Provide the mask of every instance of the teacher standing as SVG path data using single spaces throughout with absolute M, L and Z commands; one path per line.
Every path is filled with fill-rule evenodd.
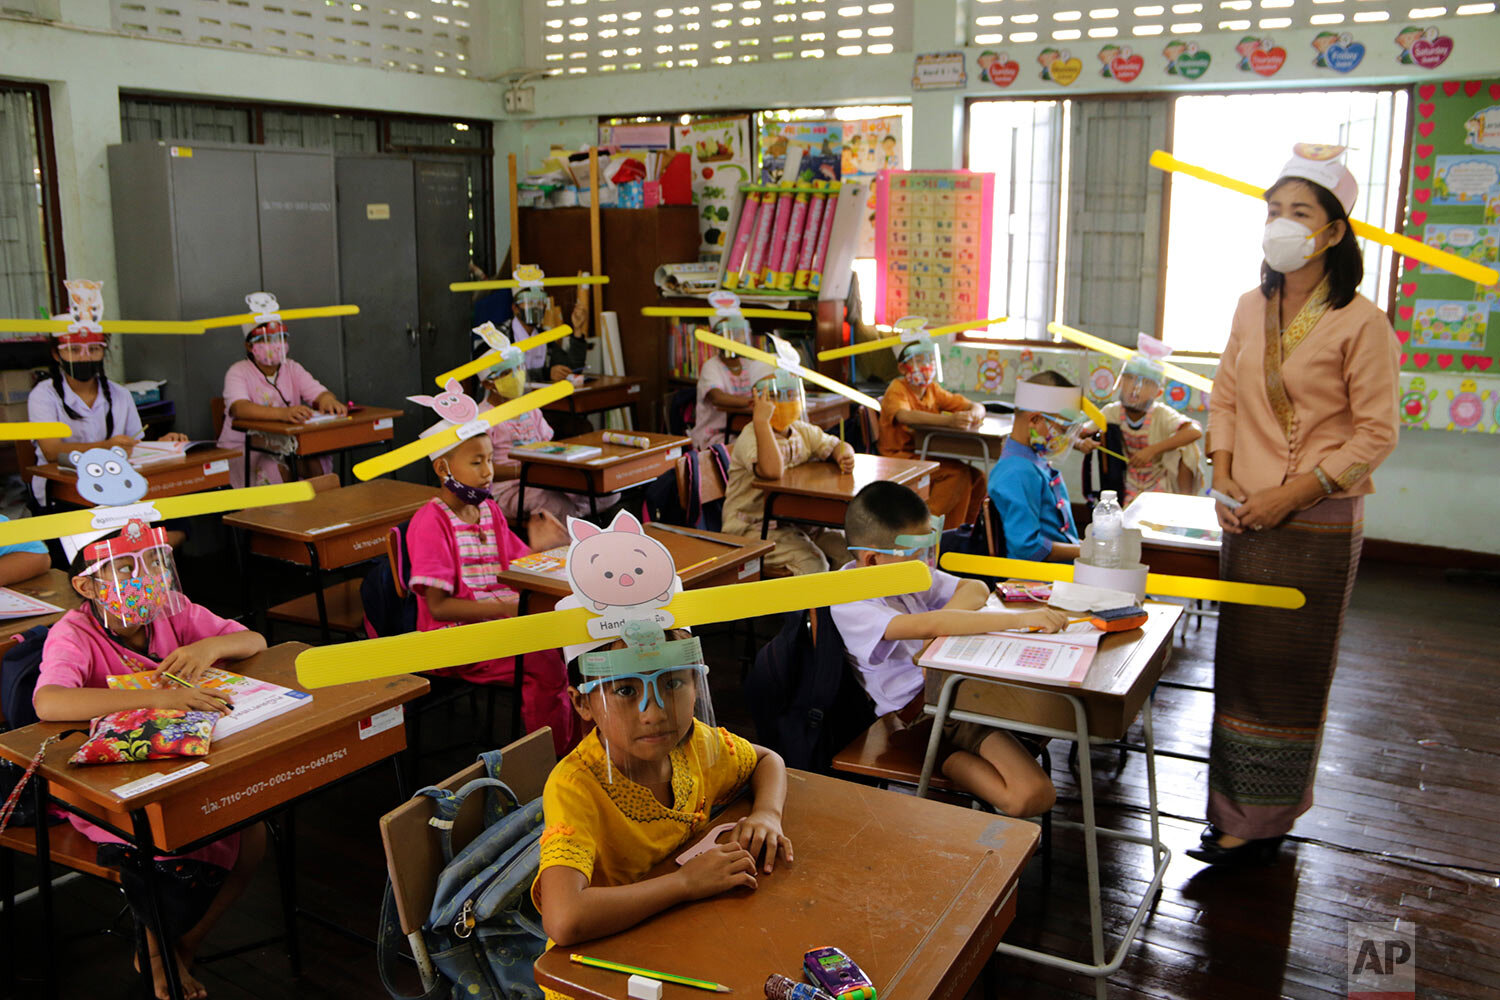
M 1219 572 L 1224 580 L 1298 587 L 1307 599 L 1296 611 L 1232 604 L 1221 607 L 1215 657 L 1215 704 L 1210 757 L 1209 826 L 1190 856 L 1214 865 L 1269 864 L 1297 818 L 1310 808 L 1321 736 L 1343 620 L 1358 567 L 1362 541 L 1363 497 L 1374 490 L 1370 475 L 1397 445 L 1398 349 L 1388 317 L 1357 291 L 1364 273 L 1361 256 L 1348 220 L 1358 189 L 1352 174 L 1336 160 L 1344 148 L 1300 144 L 1265 196 L 1268 208 L 1261 286 L 1240 298 L 1211 393 L 1209 435 L 1215 487 L 1243 504 L 1215 507 L 1225 533 Z

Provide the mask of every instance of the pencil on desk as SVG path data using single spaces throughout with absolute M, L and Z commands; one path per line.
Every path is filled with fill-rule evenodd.
M 575 953 L 570 953 L 570 960 L 575 963 L 630 975 L 640 975 L 663 981 L 714 992 L 733 992 L 730 988 L 717 983 L 620 964 Z
M 196 688 L 197 685 L 183 679 L 170 672 L 163 670 L 159 670 L 158 673 L 170 681 L 187 688 Z
M 716 557 L 707 557 L 696 562 L 686 567 L 681 568 L 677 570 L 679 576 L 692 570 L 715 561 Z

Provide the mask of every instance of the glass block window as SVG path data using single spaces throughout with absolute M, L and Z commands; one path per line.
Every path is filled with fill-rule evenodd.
M 544 67 L 555 76 L 665 69 L 684 69 L 797 59 L 834 59 L 911 51 L 911 20 L 918 0 L 891 0 L 871 3 L 848 0 L 656 0 L 525 0 L 527 64 Z
M 470 39 L 480 35 L 488 3 L 483 0 L 404 0 L 394 3 L 367 3 L 350 0 L 173 0 L 168 4 L 130 0 L 111 0 L 112 25 L 116 30 L 166 40 L 276 54 L 398 71 L 460 76 L 469 76 Z
M 969 0 L 968 42 L 972 45 L 1057 41 L 1098 40 L 1161 37 L 1183 38 L 1206 33 L 1238 32 L 1390 22 L 1433 21 L 1494 13 L 1497 8 L 1494 2 L 1429 5 L 1400 0 L 1196 0 L 1192 2 L 1141 0 L 1118 4 L 1105 0 L 1083 4 L 1073 0 Z

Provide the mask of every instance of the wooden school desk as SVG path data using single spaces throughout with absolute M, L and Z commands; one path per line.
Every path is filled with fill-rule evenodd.
M 847 505 L 863 487 L 874 481 L 887 480 L 909 486 L 925 500 L 929 496 L 931 473 L 939 467 L 935 462 L 887 457 L 856 453 L 853 472 L 842 474 L 836 462 L 828 461 L 811 461 L 785 470 L 779 480 L 754 479 L 753 486 L 765 494 L 761 537 L 766 538 L 772 519 L 842 528 Z
M 386 531 L 407 520 L 436 493 L 436 488 L 392 479 L 379 479 L 321 492 L 308 501 L 263 507 L 225 515 L 223 523 L 241 532 L 242 552 L 308 567 L 314 582 L 322 641 L 326 644 L 330 639 L 323 585 L 324 572 L 384 556 Z M 241 563 L 248 609 L 250 583 L 249 558 Z
M 404 675 L 316 690 L 310 703 L 213 743 L 209 755 L 194 761 L 176 759 L 115 765 L 71 766 L 66 762 L 85 737 L 74 735 L 52 746 L 35 777 L 34 792 L 40 816 L 49 799 L 110 828 L 142 850 L 188 853 L 229 832 L 241 829 L 344 777 L 402 752 L 406 745 L 403 705 L 429 690 L 426 678 Z M 234 671 L 298 690 L 293 660 L 306 645 L 286 642 L 234 665 Z M 0 756 L 25 768 L 46 738 L 80 725 L 76 723 L 39 723 L 0 735 Z M 51 903 L 49 829 L 44 823 L 35 829 L 40 897 L 50 927 Z M 289 919 L 295 912 L 294 879 L 284 881 Z M 296 847 L 290 824 L 277 839 L 283 851 Z M 172 942 L 157 919 L 151 926 L 169 955 Z M 173 963 L 167 963 L 174 997 L 182 997 Z M 297 964 L 294 927 L 287 927 L 294 970 Z M 141 870 L 154 892 L 154 865 Z M 283 853 L 279 859 L 291 873 L 294 854 Z M 14 920 L 14 906 L 5 907 L 6 921 Z M 56 983 L 49 953 L 48 982 Z M 160 783 L 143 780 L 162 775 Z
M 825 430 L 831 430 L 851 416 L 851 401 L 836 393 L 808 393 L 805 420 Z M 751 423 L 751 407 L 747 405 L 739 407 L 730 407 L 723 409 L 727 415 L 727 430 L 729 434 L 737 434 Z
M 0 621 L 0 636 L 18 635 L 37 625 L 51 625 L 61 618 L 63 614 L 83 604 L 83 599 L 72 587 L 70 574 L 62 570 L 50 569 L 38 576 L 10 585 L 10 589 L 27 596 L 60 607 L 63 611 L 23 618 Z
M 136 470 L 147 479 L 146 501 L 226 487 L 230 485 L 229 462 L 241 459 L 241 449 L 212 448 L 196 451 L 177 459 L 144 465 Z M 48 480 L 49 500 L 81 507 L 95 506 L 95 501 L 81 496 L 77 489 L 77 472 L 71 468 L 63 468 L 54 463 L 26 467 L 26 473 Z
M 403 410 L 372 406 L 362 406 L 345 417 L 301 423 L 275 420 L 232 419 L 233 428 L 246 433 L 244 464 L 246 484 L 250 483 L 250 452 L 255 451 L 285 459 L 292 481 L 298 478 L 298 459 L 350 450 L 393 439 L 395 419 L 403 415 Z
M 523 498 L 527 488 L 541 488 L 584 495 L 589 499 L 591 514 L 598 514 L 597 500 L 648 482 L 671 470 L 691 443 L 688 437 L 633 430 L 632 435 L 646 437 L 652 443 L 645 449 L 606 443 L 603 439 L 604 430 L 559 440 L 555 443 L 602 447 L 602 453 L 594 458 L 569 461 L 554 456 L 519 450 L 509 451 L 507 458 L 521 463 L 515 509 L 524 510 Z
M 570 953 L 714 981 L 729 987 L 740 1000 L 761 998 L 766 977 L 775 972 L 801 982 L 804 952 L 827 944 L 843 949 L 869 976 L 878 996 L 899 1000 L 963 998 L 1014 917 L 1017 879 L 1040 839 L 1036 824 L 790 769 L 783 826 L 796 854 L 793 863 L 779 860 L 772 874 L 757 873 L 757 889 L 737 889 L 700 901 L 675 906 L 619 934 L 547 952 L 534 964 L 538 984 L 579 1000 L 626 1000 L 628 976 L 570 962 Z M 691 1000 L 702 992 L 667 983 L 666 1000 Z M 712 822 L 737 819 L 749 810 L 742 798 Z M 676 869 L 671 859 L 652 874 Z
M 1148 622 L 1140 629 L 1104 635 L 1082 684 L 1072 686 L 927 669 L 927 712 L 935 716 L 918 786 L 918 796 L 925 796 L 936 764 L 943 726 L 952 719 L 1077 742 L 1083 824 L 1054 820 L 1054 825 L 1083 829 L 1089 894 L 1093 964 L 1088 964 L 1004 943 L 996 950 L 1095 978 L 1097 997 L 1104 1000 L 1106 979 L 1120 967 L 1160 887 L 1171 853 L 1159 837 L 1151 695 L 1169 660 L 1173 629 L 1183 611 L 1178 605 L 1147 602 Z M 1150 829 L 1150 837 L 1096 826 L 1093 783 L 1088 744 L 1120 741 L 1138 713 L 1142 718 Z M 1112 957 L 1106 961 L 1103 935 L 1097 838 L 1101 836 L 1151 847 L 1156 868 Z
M 1154 573 L 1218 579 L 1222 534 L 1214 509 L 1216 502 L 1210 497 L 1148 492 L 1139 495 L 1124 511 L 1124 526 L 1142 531 L 1142 560 Z
M 643 427 L 639 404 L 645 379 L 638 376 L 588 375 L 582 385 L 576 387 L 572 394 L 547 404 L 543 409 L 559 412 L 565 412 L 580 416 L 625 407 L 631 408 L 633 418 L 632 427 Z M 534 386 L 540 388 L 548 383 Z
M 979 428 L 972 430 L 954 427 L 909 427 L 913 434 L 915 448 L 919 458 L 950 458 L 962 461 L 979 461 L 986 477 L 993 464 L 1000 458 L 1004 442 L 1010 436 L 1013 426 L 1013 415 L 987 414 Z

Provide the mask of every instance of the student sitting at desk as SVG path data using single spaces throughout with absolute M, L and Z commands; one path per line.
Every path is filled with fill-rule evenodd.
M 525 494 L 525 511 L 517 510 L 520 463 L 506 458 L 510 450 L 519 445 L 553 440 L 554 433 L 540 409 L 531 409 L 517 416 L 497 423 L 490 428 L 488 434 L 493 446 L 494 479 L 490 486 L 490 493 L 510 520 L 529 533 L 529 521 L 536 512 L 545 511 L 560 520 L 569 516 L 584 516 L 590 510 L 587 500 L 572 494 L 546 489 L 532 489 Z M 524 394 L 523 354 L 513 346 L 506 346 L 497 363 L 479 373 L 478 381 L 485 394 L 477 409 L 482 414 Z
M 108 334 L 87 330 L 55 334 L 51 349 L 50 378 L 38 383 L 27 396 L 28 420 L 35 422 L 62 422 L 73 430 L 72 438 L 38 439 L 35 444 L 38 464 L 53 462 L 73 451 L 120 446 L 128 451 L 143 437 L 142 423 L 129 389 L 106 378 L 103 368 L 109 340 Z M 46 506 L 46 479 L 33 477 L 31 486 L 37 503 Z M 187 436 L 180 433 L 163 434 L 163 441 L 187 441 Z M 72 314 L 60 314 L 53 319 L 73 320 Z
M 667 634 L 656 628 L 653 635 L 568 648 L 570 695 L 579 714 L 596 728 L 552 770 L 542 794 L 545 816 L 539 871 L 531 892 L 548 936 L 561 947 L 619 932 L 679 903 L 710 897 L 736 887 L 756 888 L 756 868 L 771 874 L 778 854 L 790 863 L 794 852 L 780 825 L 788 778 L 780 756 L 715 726 L 704 656 L 698 640 L 679 628 Z M 651 869 L 691 846 L 714 824 L 713 811 L 737 797 L 749 785 L 752 808 L 725 839 L 670 873 L 648 879 Z M 657 640 L 649 662 L 632 642 Z
M 912 427 L 951 427 L 973 431 L 982 425 L 986 412 L 983 406 L 941 386 L 941 365 L 937 346 L 929 337 L 900 345 L 896 350 L 899 377 L 890 383 L 882 398 L 879 425 L 878 452 L 886 457 L 917 459 Z M 966 463 L 951 458 L 936 458 L 939 468 L 933 472 L 928 506 L 933 514 L 944 518 L 951 527 L 973 523 L 980 511 L 985 492 L 984 481 L 979 471 Z
M 989 475 L 988 490 L 1002 521 L 1006 556 L 1016 559 L 1071 562 L 1078 557 L 1080 539 L 1072 513 L 1069 495 L 1060 472 L 1050 463 L 1061 458 L 1072 446 L 1075 430 L 1084 418 L 1080 410 L 1081 391 L 1057 372 L 1044 370 L 1017 384 L 1013 429 Z
M 753 538 L 760 534 L 765 498 L 752 486 L 755 479 L 779 479 L 785 470 L 813 461 L 835 461 L 843 472 L 853 471 L 854 448 L 803 419 L 806 398 L 800 378 L 790 373 L 776 369 L 753 384 L 752 426 L 738 436 L 733 448 L 723 511 L 723 531 Z M 798 575 L 827 571 L 830 562 L 824 546 L 841 556 L 842 540 L 837 533 L 818 529 L 817 540 L 798 526 L 772 524 L 766 536 L 776 547 L 764 557 L 764 566 Z
M 1148 335 L 1139 334 L 1140 352 L 1127 359 L 1115 387 L 1116 400 L 1102 407 L 1102 416 L 1122 430 L 1123 452 L 1128 461 L 1124 481 L 1124 501 L 1127 505 L 1144 491 L 1196 495 L 1202 491 L 1202 467 L 1198 441 L 1204 436 L 1201 428 L 1195 421 L 1160 401 L 1167 381 L 1162 360 L 1171 351 L 1164 343 Z M 1085 424 L 1076 445 L 1084 455 L 1101 446 L 1094 436 L 1098 430 L 1089 423 Z
M 691 436 L 694 449 L 701 450 L 719 443 L 728 444 L 726 407 L 743 407 L 751 403 L 750 391 L 755 382 L 769 372 L 769 367 L 760 361 L 742 359 L 739 355 L 719 350 L 700 365 L 696 388 L 696 402 Z M 752 334 L 747 321 L 741 316 L 734 316 L 715 324 L 715 333 L 749 346 L 753 346 Z
M 7 586 L 27 580 L 46 572 L 51 567 L 51 561 L 45 544 L 37 540 L 9 545 L 0 545 L 0 586 Z M 8 521 L 8 517 L 0 514 L 0 523 Z
M 924 674 L 915 661 L 927 641 L 941 636 L 978 634 L 1012 628 L 1054 632 L 1066 625 L 1066 615 L 1056 610 L 985 611 L 989 589 L 979 580 L 958 578 L 933 567 L 933 585 L 928 591 L 831 606 L 830 610 L 850 660 L 879 715 L 900 711 L 924 694 Z M 950 722 L 942 735 L 955 750 L 940 763 L 943 775 L 1011 817 L 1027 818 L 1048 812 L 1056 799 L 1054 786 L 1033 755 L 1008 732 L 972 723 Z M 854 558 L 844 569 L 922 559 L 933 565 L 942 529 L 942 520 L 931 515 L 925 502 L 907 486 L 880 480 L 865 486 L 849 504 L 844 527 Z
M 82 723 L 113 712 L 137 709 L 168 709 L 230 713 L 230 704 L 191 683 L 217 662 L 242 660 L 267 648 L 263 636 L 189 601 L 180 588 L 165 530 L 132 521 L 123 532 L 101 541 L 97 534 L 64 540 L 68 552 L 80 548 L 72 562 L 72 586 L 86 602 L 54 623 L 46 637 L 33 702 L 40 720 Z M 156 859 L 163 917 L 177 943 L 175 958 L 187 998 L 205 998 L 206 990 L 190 975 L 196 953 L 207 932 L 244 890 L 265 849 L 265 828 L 258 824 L 186 855 Z M 143 880 L 129 860 L 132 848 L 102 828 L 70 813 L 67 820 L 98 846 L 99 863 L 121 868 L 122 888 L 138 925 L 146 931 L 157 997 L 166 1000 L 168 993 L 158 941 L 148 928 L 149 896 Z M 171 674 L 185 682 L 153 690 L 109 689 L 106 678 L 149 670 Z
M 573 334 L 533 348 L 525 353 L 528 379 L 534 383 L 549 383 L 563 380 L 584 366 L 588 351 L 587 335 L 589 328 L 589 285 L 579 285 L 569 321 Z M 517 342 L 562 324 L 562 311 L 542 288 L 530 287 L 517 290 L 513 302 L 512 341 Z
M 279 319 L 263 324 L 242 324 L 247 358 L 232 365 L 225 373 L 223 392 L 225 411 L 222 429 L 217 444 L 222 448 L 244 449 L 246 445 L 246 434 L 233 428 L 233 418 L 304 423 L 317 413 L 345 416 L 348 408 L 301 365 L 289 358 L 286 328 Z M 245 483 L 242 462 L 230 462 L 231 485 L 236 488 L 284 482 L 284 470 L 274 455 L 253 451 L 250 456 L 250 484 Z M 331 457 L 324 456 L 316 460 L 322 473 L 332 472 Z
M 416 626 L 423 631 L 516 616 L 519 600 L 517 593 L 499 582 L 498 575 L 517 557 L 568 543 L 567 530 L 545 511 L 531 521 L 530 547 L 511 530 L 505 516 L 488 492 L 493 476 L 491 438 L 481 434 L 447 448 L 431 458 L 433 469 L 443 485 L 438 495 L 414 513 L 406 534 L 410 563 L 408 586 L 419 595 Z M 527 731 L 550 725 L 557 754 L 564 754 L 574 745 L 575 719 L 569 699 L 563 662 L 555 649 L 526 654 L 523 661 L 522 719 Z M 438 672 L 482 684 L 511 684 L 514 679 L 514 658 L 507 656 Z M 453 426 L 445 421 L 428 428 L 423 437 Z

